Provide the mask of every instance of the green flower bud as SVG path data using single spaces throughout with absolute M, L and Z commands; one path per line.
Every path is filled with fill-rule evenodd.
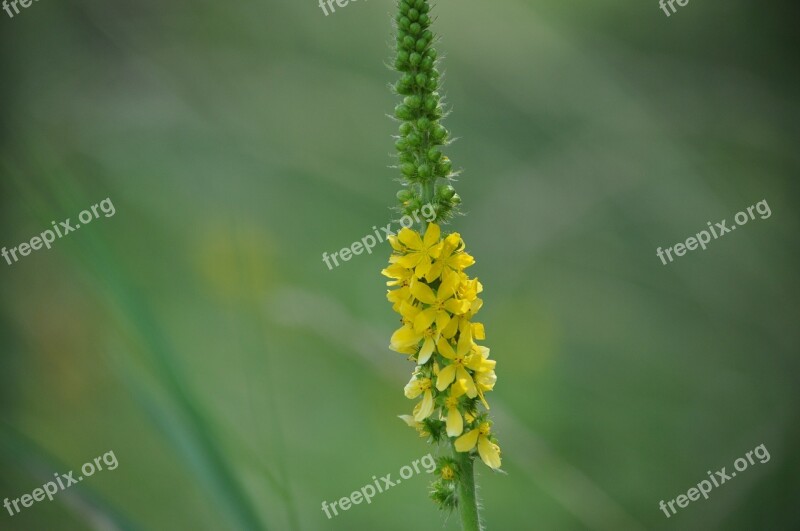
M 422 141 L 422 139 L 420 135 L 416 133 L 410 133 L 407 138 L 407 142 L 410 146 L 415 147 L 420 145 Z
M 415 79 L 417 86 L 421 87 L 425 87 L 428 83 L 428 77 L 427 75 L 423 73 L 418 73 L 420 74 L 417 74 Z
M 424 107 L 426 111 L 431 112 L 437 108 L 439 102 L 438 97 L 434 94 L 425 97 L 424 103 Z
M 424 38 L 423 38 L 416 40 L 415 47 L 416 51 L 421 52 L 423 52 L 428 43 Z
M 401 104 L 395 107 L 395 115 L 398 119 L 403 120 L 410 120 L 413 118 L 413 114 L 410 108 L 403 104 Z
M 400 27 L 404 29 L 408 29 L 410 27 L 411 23 L 411 22 L 407 16 L 403 16 L 398 23 Z
M 413 66 L 419 65 L 422 60 L 422 56 L 418 53 L 415 52 L 409 55 L 409 63 Z
M 396 56 L 397 62 L 404 64 L 408 62 L 410 57 L 409 52 L 408 52 L 404 50 L 399 50 Z
M 409 29 L 412 35 L 416 35 L 415 36 L 420 34 L 423 28 L 422 27 L 418 22 L 413 22 L 415 23 L 410 24 Z
M 420 15 L 419 11 L 415 8 L 411 8 L 407 13 L 407 17 L 412 21 L 416 21 L 420 16 Z
M 434 60 L 426 55 L 420 64 L 421 69 L 428 71 L 429 71 L 433 68 Z
M 442 154 L 440 150 L 436 148 L 432 148 L 427 152 L 427 156 L 428 160 L 434 163 L 438 162 L 441 158 Z
M 405 163 L 400 166 L 401 173 L 402 173 L 408 177 L 410 177 L 415 174 L 416 168 L 413 163 Z
M 450 204 L 454 206 L 456 206 L 460 204 L 461 203 L 461 199 L 459 195 L 456 193 L 455 193 L 450 200 Z
M 448 133 L 447 129 L 443 126 L 439 124 L 437 124 L 432 131 L 432 135 L 435 140 L 439 142 L 443 142 L 447 137 Z
M 398 191 L 396 195 L 397 199 L 403 203 L 404 203 L 414 198 L 414 195 L 412 191 L 408 189 L 403 189 L 399 191 Z
M 408 204 L 405 210 L 405 213 L 411 215 L 415 211 L 419 211 L 422 206 L 422 201 L 418 197 L 414 197 L 408 201 Z
M 429 15 L 425 14 L 422 14 L 418 16 L 419 23 L 423 26 L 425 27 L 429 26 L 431 21 Z
M 445 177 L 449 175 L 452 171 L 452 162 L 447 157 L 443 157 L 438 166 L 438 171 L 440 176 Z
M 404 97 L 404 102 L 408 107 L 412 109 L 416 109 L 420 107 L 422 103 L 421 98 L 416 95 L 412 95 Z
M 415 40 L 412 36 L 408 35 L 406 36 L 405 36 L 402 42 L 403 42 L 403 46 L 408 50 L 412 50 L 414 49 L 416 45 L 416 41 Z
M 427 131 L 431 126 L 431 121 L 428 119 L 424 117 L 417 119 L 417 128 L 421 131 Z
M 401 80 L 395 84 L 395 89 L 398 94 L 405 95 L 413 93 L 413 87 L 410 85 L 405 83 Z
M 430 177 L 431 175 L 431 167 L 427 164 L 421 164 L 417 169 L 418 174 L 421 178 L 426 179 Z
M 405 122 L 401 124 L 399 129 L 401 134 L 405 136 L 406 135 L 407 135 L 413 131 L 413 126 L 409 123 Z
M 406 150 L 402 151 L 398 154 L 398 159 L 400 163 L 412 163 L 416 160 L 415 159 L 414 155 Z
M 455 189 L 451 185 L 447 184 L 449 185 L 444 185 L 438 188 L 437 195 L 441 198 L 445 200 L 450 200 L 456 193 Z

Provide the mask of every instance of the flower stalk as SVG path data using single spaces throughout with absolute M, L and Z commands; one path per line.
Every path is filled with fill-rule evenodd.
M 440 151 L 448 144 L 449 132 L 440 122 L 445 114 L 439 93 L 440 81 L 428 0 L 398 0 L 396 57 L 393 65 L 401 75 L 394 88 L 402 100 L 393 113 L 400 123 L 395 145 L 402 189 L 397 193 L 400 213 L 410 214 L 428 204 L 434 208 L 435 217 L 418 231 L 406 226 L 389 239 L 393 252 L 382 274 L 389 278 L 387 298 L 400 316 L 401 326 L 391 337 L 389 348 L 408 357 L 414 364 L 411 378 L 404 390 L 406 398 L 418 401 L 410 414 L 399 416 L 432 444 L 442 444 L 453 449 L 453 456 L 442 456 L 437 459 L 436 479 L 431 486 L 431 498 L 443 509 L 458 510 L 464 531 L 482 530 L 474 476 L 474 462 L 477 457 L 493 471 L 501 468 L 500 449 L 491 428 L 486 397 L 496 383 L 495 360 L 489 358 L 490 349 L 478 343 L 486 339 L 484 325 L 473 320 L 484 303 L 478 296 L 484 289 L 480 281 L 464 272 L 475 263 L 459 233 L 442 233 L 441 225 L 452 219 L 461 200 L 451 183 L 456 174 L 449 159 Z

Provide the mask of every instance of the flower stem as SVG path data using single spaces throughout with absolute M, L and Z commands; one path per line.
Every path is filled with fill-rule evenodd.
M 482 527 L 480 521 L 479 513 L 476 496 L 476 491 L 474 478 L 473 457 L 467 452 L 459 452 L 454 449 L 454 455 L 459 468 L 458 481 L 458 504 L 463 531 L 481 531 Z

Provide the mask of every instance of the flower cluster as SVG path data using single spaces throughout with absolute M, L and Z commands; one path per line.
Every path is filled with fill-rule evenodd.
M 442 237 L 438 224 L 429 223 L 423 235 L 407 227 L 389 239 L 394 251 L 383 274 L 391 279 L 387 284 L 391 289 L 386 296 L 401 317 L 402 326 L 392 334 L 390 349 L 410 357 L 416 364 L 413 376 L 405 388 L 405 395 L 411 399 L 421 398 L 414 408 L 412 415 L 401 417 L 424 437 L 430 437 L 437 442 L 443 438 L 443 430 L 458 452 L 470 452 L 475 448 L 485 464 L 494 469 L 501 466 L 500 453 L 485 413 L 478 410 L 480 404 L 489 409 L 485 394 L 493 389 L 496 381 L 495 369 L 496 361 L 489 358 L 489 348 L 477 344 L 476 340 L 485 340 L 484 325 L 472 320 L 483 304 L 479 296 L 483 288 L 477 278 L 471 278 L 463 271 L 475 263 L 474 258 L 464 251 L 465 244 L 457 232 Z
M 435 38 L 429 27 L 431 23 L 430 6 L 428 0 L 399 0 L 396 20 L 396 54 L 393 65 L 401 75 L 394 87 L 397 94 L 403 97 L 403 101 L 395 107 L 394 116 L 401 122 L 395 144 L 398 162 L 404 188 L 396 194 L 403 212 L 407 214 L 418 209 L 424 204 L 435 204 L 436 217 L 434 221 L 444 221 L 450 218 L 461 200 L 450 183 L 455 174 L 450 161 L 442 152 L 440 148 L 448 143 L 449 131 L 439 122 L 445 114 L 439 92 L 440 74 L 436 66 L 437 54 L 433 44 Z

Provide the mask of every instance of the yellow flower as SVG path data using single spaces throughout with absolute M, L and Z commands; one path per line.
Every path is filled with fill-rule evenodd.
M 461 271 L 475 263 L 474 258 L 470 255 L 463 251 L 465 244 L 458 233 L 452 233 L 443 240 L 441 252 L 439 256 L 434 262 L 426 278 L 430 282 L 435 279 L 440 277 L 444 272 Z
M 419 422 L 430 416 L 433 412 L 434 408 L 434 404 L 432 392 L 432 382 L 429 377 L 417 378 L 416 372 L 404 389 L 405 395 L 408 399 L 413 399 L 422 394 L 424 399 L 415 407 L 414 414 L 414 419 Z
M 409 415 L 399 415 L 398 417 L 404 421 L 408 426 L 416 429 L 420 437 L 423 438 L 427 437 L 430 435 L 427 431 L 425 425 L 421 422 L 416 421 L 413 416 Z
M 442 479 L 447 481 L 451 481 L 455 478 L 455 474 L 452 468 L 448 465 L 445 465 L 441 468 L 440 472 Z
M 413 272 L 396 264 L 390 264 L 387 268 L 383 269 L 381 273 L 385 276 L 395 280 L 386 281 L 387 286 L 399 286 L 398 289 L 387 291 L 387 299 L 393 303 L 393 310 L 399 312 L 400 306 L 403 302 L 407 302 L 411 301 L 412 297 L 409 287 Z
M 451 314 L 455 315 L 462 314 L 468 310 L 470 304 L 466 301 L 461 301 L 454 298 L 459 279 L 454 275 L 441 282 L 436 294 L 428 285 L 416 279 L 412 280 L 410 286 L 411 293 L 415 298 L 429 307 L 421 311 L 415 316 L 414 325 L 415 330 L 420 331 L 425 329 L 435 322 L 438 330 L 445 329 L 451 318 Z
M 477 390 L 474 381 L 467 368 L 474 370 L 479 368 L 481 360 L 480 356 L 469 356 L 472 350 L 472 341 L 469 327 L 462 327 L 456 350 L 454 350 L 447 339 L 441 338 L 438 343 L 439 353 L 452 362 L 440 370 L 438 375 L 436 387 L 440 391 L 444 391 L 455 379 L 461 384 L 470 398 L 477 396 Z
M 497 379 L 495 372 L 496 360 L 487 359 L 491 350 L 487 347 L 474 345 L 473 356 L 477 356 L 481 359 L 476 370 L 475 368 L 474 379 L 478 391 L 478 395 L 487 410 L 490 409 L 488 404 L 485 399 L 484 392 L 488 391 L 492 391 Z
M 391 349 L 401 353 L 408 354 L 410 348 L 423 341 L 423 345 L 419 348 L 417 361 L 420 366 L 428 361 L 435 350 L 436 342 L 439 338 L 439 332 L 431 327 L 418 331 L 413 324 L 416 316 L 420 313 L 419 307 L 404 303 L 400 310 L 403 317 L 403 326 L 395 332 L 392 336 L 390 344 Z
M 447 410 L 446 423 L 447 436 L 452 437 L 456 437 L 462 434 L 463 430 L 463 418 L 458 408 L 459 402 L 459 396 L 464 392 L 462 387 L 458 384 L 451 386 L 451 394 L 445 401 L 444 408 Z
M 432 260 L 438 257 L 441 251 L 440 240 L 440 229 L 438 225 L 434 223 L 429 223 L 423 239 L 419 233 L 408 228 L 401 229 L 397 236 L 397 240 L 405 246 L 405 254 L 397 255 L 393 255 L 390 259 L 391 262 L 399 265 L 407 269 L 414 269 L 414 275 L 418 278 L 425 276 L 431 270 Z
M 458 452 L 467 452 L 473 449 L 477 445 L 479 454 L 484 463 L 491 468 L 496 469 L 501 467 L 500 448 L 489 439 L 490 430 L 490 426 L 488 422 L 482 422 L 478 428 L 472 430 L 458 438 L 454 443 L 455 447 Z

